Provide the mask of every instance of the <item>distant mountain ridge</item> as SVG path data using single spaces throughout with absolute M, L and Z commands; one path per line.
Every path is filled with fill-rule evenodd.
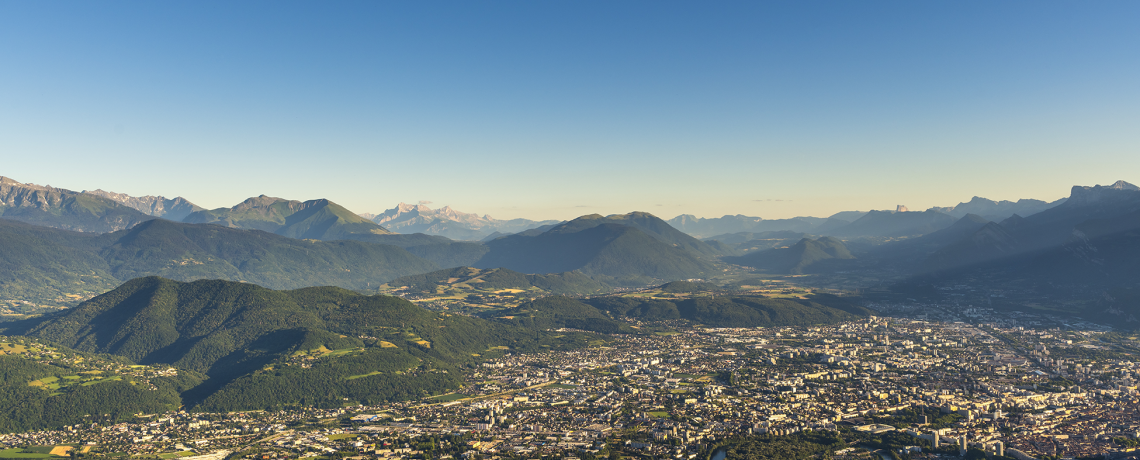
M 443 236 L 453 239 L 475 241 L 481 240 L 495 233 L 511 234 L 542 226 L 560 222 L 551 220 L 537 221 L 522 219 L 499 220 L 486 215 L 459 212 L 447 206 L 434 210 L 423 204 L 412 204 L 400 203 L 395 207 L 378 214 L 363 213 L 361 216 L 398 233 L 420 233 Z
M 864 236 L 883 237 L 896 237 L 922 235 L 946 228 L 958 220 L 948 214 L 930 210 L 922 212 L 906 212 L 872 211 L 848 225 L 834 229 L 828 233 L 835 236 L 856 237 Z
M 728 215 L 718 218 L 700 218 L 688 214 L 677 216 L 666 222 L 684 232 L 702 239 L 717 239 L 719 235 L 787 231 L 823 235 L 853 237 L 870 236 L 902 236 L 937 230 L 969 214 L 974 214 L 991 221 L 1001 221 L 1014 215 L 1029 216 L 1062 204 L 1069 198 L 1063 198 L 1050 202 L 1033 199 L 1021 199 L 1015 202 L 1007 201 L 997 201 L 975 196 L 970 201 L 947 207 L 932 207 L 924 212 L 945 214 L 955 219 L 942 219 L 931 214 L 919 217 L 923 213 L 918 211 L 907 211 L 905 206 L 899 205 L 894 210 L 868 211 L 845 211 L 833 214 L 827 218 L 811 217 L 798 217 L 786 219 L 766 219 L 742 215 Z M 903 225 L 902 220 L 916 222 L 922 219 L 928 220 L 926 224 Z M 891 218 L 887 216 L 897 213 L 905 216 Z M 875 214 L 869 219 L 855 224 L 870 214 Z
M 731 257 L 724 259 L 728 262 L 768 270 L 779 273 L 802 274 L 811 270 L 814 265 L 833 260 L 856 259 L 841 241 L 832 237 L 822 237 L 817 239 L 804 238 L 794 245 L 784 248 L 778 248 L 759 251 L 739 257 Z
M 374 289 L 386 280 L 439 269 L 436 265 L 395 246 L 351 241 L 305 241 L 267 233 L 215 226 L 177 223 L 161 219 L 153 219 L 126 230 L 97 235 L 54 229 L 0 219 L 0 300 L 28 299 L 39 305 L 64 306 L 105 291 L 126 280 L 141 276 L 158 275 L 177 280 L 218 279 L 251 282 L 273 288 L 286 289 L 320 285 L 333 285 L 354 289 Z
M 1016 202 L 1008 201 L 996 201 L 976 196 L 968 202 L 964 202 L 954 206 L 942 208 L 931 208 L 930 210 L 946 213 L 958 218 L 964 217 L 968 214 L 973 214 L 992 221 L 1001 221 L 1014 215 L 1027 216 L 1041 212 L 1064 203 L 1069 198 L 1063 198 L 1050 202 L 1033 199 L 1020 199 Z
M 98 189 L 84 191 L 83 193 L 99 196 L 110 199 L 137 210 L 145 214 L 178 222 L 195 212 L 205 209 L 196 205 L 181 197 L 170 199 L 160 196 L 149 196 L 136 197 L 125 194 L 105 191 Z
M 1076 239 L 1086 238 L 1081 228 L 1097 227 L 1096 222 L 1127 222 L 1127 216 L 1140 210 L 1140 188 L 1125 181 L 1119 181 L 1109 186 L 1073 186 L 1070 197 L 1058 205 L 1033 215 L 1025 217 L 1015 215 L 998 223 L 988 224 L 966 240 L 945 248 L 933 255 L 931 261 L 931 268 L 946 269 L 974 264 L 1057 247 Z M 1127 224 L 1122 224 L 1109 233 L 1126 231 L 1132 228 Z
M 181 197 L 170 199 L 159 196 L 134 197 L 126 194 L 98 190 L 82 192 L 24 183 L 0 176 L 0 217 L 42 226 L 83 232 L 104 233 L 127 229 L 145 221 L 161 218 L 177 222 L 220 225 L 234 228 L 260 230 L 292 238 L 326 240 L 360 239 L 359 235 L 388 235 L 394 233 L 326 199 L 309 200 L 304 202 L 265 196 L 252 197 L 232 207 L 206 210 Z
M 393 233 L 386 229 L 326 199 L 311 200 L 303 202 L 261 195 L 257 197 L 250 198 L 230 208 L 222 208 L 195 212 L 182 220 L 186 223 L 205 223 L 237 228 L 261 230 L 293 238 L 327 240 L 349 239 L 352 234 L 372 234 L 381 235 Z
M 53 187 L 21 183 L 10 178 L 0 176 L 0 217 L 24 222 L 35 225 L 47 226 L 75 231 L 103 233 L 129 228 L 139 223 L 156 218 L 102 196 Z
M 787 231 L 808 232 L 827 221 L 827 218 L 809 217 L 798 217 L 787 219 L 776 219 L 768 220 L 758 217 L 753 217 L 741 215 L 728 215 L 718 218 L 699 218 L 693 215 L 683 214 L 666 221 L 672 226 L 686 233 L 699 238 L 705 238 L 723 234 L 747 232 Z
M 930 253 L 914 276 L 892 288 L 910 294 L 938 296 L 938 287 L 965 285 L 987 297 L 984 302 L 1002 303 L 1013 308 L 1028 302 L 1074 314 L 1124 330 L 1140 328 L 1140 286 L 1136 282 L 1140 275 L 1140 207 L 1140 188 L 1123 181 L 1106 186 L 1074 186 L 1068 199 L 1059 205 L 1027 217 L 1015 215 L 999 222 L 987 222 L 975 231 Z

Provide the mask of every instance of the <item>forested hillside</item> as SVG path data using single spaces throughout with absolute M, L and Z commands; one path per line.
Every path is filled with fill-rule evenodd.
M 294 239 L 259 231 L 248 231 L 212 225 L 181 224 L 159 219 L 148 221 L 127 230 L 100 235 L 60 230 L 0 219 L 0 306 L 17 313 L 34 313 L 44 311 L 34 306 L 69 306 L 111 289 L 125 281 L 140 276 L 159 275 L 177 280 L 220 279 L 250 282 L 279 289 L 332 285 L 355 289 L 375 289 L 385 281 L 402 276 L 434 270 L 437 266 L 395 246 L 352 241 L 326 242 Z
M 114 354 L 145 364 L 167 364 L 205 374 L 209 379 L 183 394 L 188 404 L 212 410 L 256 409 L 297 404 L 337 406 L 346 398 L 357 401 L 402 399 L 455 389 L 462 381 L 456 367 L 491 354 L 583 346 L 589 339 L 575 334 L 553 336 L 544 332 L 463 316 L 428 311 L 395 296 L 366 296 L 331 287 L 276 291 L 249 284 L 215 280 L 184 283 L 156 277 L 139 278 L 70 310 L 5 326 L 7 334 L 19 334 L 56 342 L 82 351 Z
M 0 337 L 0 433 L 59 428 L 64 425 L 86 422 L 113 422 L 127 419 L 138 413 L 156 413 L 178 408 L 183 404 L 179 393 L 201 382 L 202 376 L 192 372 L 180 371 L 167 366 L 134 366 L 128 359 L 80 352 L 27 337 Z
M 630 296 L 606 296 L 587 299 L 582 301 L 616 317 L 627 317 L 647 321 L 673 320 L 682 319 L 705 325 L 723 327 L 751 327 L 802 326 L 816 324 L 830 324 L 866 316 L 870 311 L 838 297 L 826 295 L 817 295 L 807 299 L 786 299 L 736 295 L 732 296 L 707 296 L 673 299 L 649 299 Z

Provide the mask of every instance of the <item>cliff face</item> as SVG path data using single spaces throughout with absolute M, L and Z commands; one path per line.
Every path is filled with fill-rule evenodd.
M 1111 185 L 1107 186 L 1096 185 L 1091 187 L 1087 186 L 1073 186 L 1070 197 L 1067 203 L 1071 203 L 1074 205 L 1086 205 L 1104 201 L 1120 199 L 1135 199 L 1139 196 L 1133 192 L 1140 192 L 1140 187 L 1121 180 Z
M 181 197 L 171 199 L 161 196 L 149 196 L 136 197 L 125 194 L 105 191 L 98 189 L 93 191 L 84 191 L 84 193 L 107 198 L 151 216 L 160 217 L 174 221 L 181 221 L 190 214 L 204 209 Z
M 0 176 L 0 202 L 6 207 L 29 207 L 44 210 L 59 206 L 67 193 L 78 193 L 66 190 L 32 184 L 24 184 L 7 177 Z

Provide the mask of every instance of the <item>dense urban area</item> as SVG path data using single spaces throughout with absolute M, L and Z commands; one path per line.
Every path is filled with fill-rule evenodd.
M 611 335 L 605 345 L 571 351 L 506 355 L 471 368 L 461 392 L 392 404 L 269 412 L 140 414 L 130 423 L 91 422 L 58 430 L 2 435 L 0 440 L 9 456 L 133 456 L 211 460 L 230 458 L 679 458 L 725 458 L 738 448 L 785 449 L 786 458 L 1111 458 L 1127 458 L 1140 442 L 1137 361 L 1131 352 L 1140 349 L 1140 339 L 1089 323 L 1073 324 L 1054 316 L 933 305 L 871 304 L 884 315 L 828 326 L 761 328 L 676 328 L 674 333 Z

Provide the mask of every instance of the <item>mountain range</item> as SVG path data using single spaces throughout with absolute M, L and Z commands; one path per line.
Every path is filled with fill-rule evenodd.
M 951 215 L 931 210 L 920 212 L 871 211 L 850 224 L 825 232 L 830 236 L 853 237 L 903 237 L 923 235 L 948 227 L 957 220 Z
M 955 206 L 930 209 L 960 218 L 972 213 L 990 221 L 1001 221 L 1014 215 L 1029 216 L 1064 203 L 1069 198 L 1063 198 L 1050 202 L 1033 199 L 1020 199 L 1016 202 L 1003 200 L 997 201 L 975 196 L 968 202 L 962 202 Z
M 10 178 L 0 176 L 0 217 L 38 225 L 85 232 L 103 233 L 125 229 L 154 218 L 135 209 L 121 204 L 114 200 L 100 196 L 58 188 L 21 183 Z
M 994 223 L 976 215 L 967 215 L 948 228 L 917 238 L 885 244 L 859 257 L 863 268 L 890 268 L 907 272 L 909 276 L 892 288 L 909 296 L 920 295 L 940 298 L 940 292 L 952 292 L 965 286 L 978 297 L 956 300 L 1001 305 L 1005 308 L 1023 308 L 1027 304 L 1047 306 L 1055 311 L 1073 313 L 1126 328 L 1140 327 L 1140 268 L 1135 261 L 1140 259 L 1140 188 L 1123 181 L 1107 186 L 1074 186 L 1069 197 L 1056 206 L 1026 217 L 1015 215 Z
M 674 227 L 702 239 L 723 239 L 734 234 L 786 231 L 826 236 L 860 237 L 907 236 L 919 235 L 943 228 L 970 213 L 992 221 L 1001 221 L 1014 215 L 1029 216 L 1064 203 L 1068 198 L 1048 202 L 1032 199 L 1021 199 L 1017 201 L 995 201 L 975 196 L 970 201 L 947 207 L 933 207 L 923 212 L 905 211 L 905 205 L 895 210 L 871 211 L 844 211 L 825 218 L 811 217 L 798 217 L 787 219 L 765 219 L 740 215 L 711 218 L 700 218 L 690 215 L 681 215 L 667 221 Z
M 1138 227 L 1132 215 L 1140 210 L 1140 188 L 1124 181 L 1119 181 L 1109 186 L 1074 186 L 1068 199 L 1059 205 L 1026 217 L 1015 215 L 996 223 L 987 224 L 956 245 L 945 248 L 935 254 L 937 261 L 933 268 L 948 269 L 1045 250 L 1054 249 L 1069 243 L 1128 233 Z
M 65 229 L 101 233 L 127 228 L 152 217 L 189 223 L 207 223 L 245 229 L 261 230 L 295 238 L 328 240 L 351 239 L 379 242 L 407 247 L 417 245 L 397 238 L 375 239 L 372 235 L 419 234 L 439 236 L 462 241 L 487 241 L 537 228 L 550 229 L 560 221 L 534 221 L 526 219 L 498 220 L 486 215 L 459 212 L 449 207 L 432 209 L 424 204 L 400 204 L 379 214 L 358 215 L 328 200 L 297 201 L 265 196 L 250 198 L 232 207 L 206 210 L 180 197 L 172 199 L 159 196 L 136 197 L 102 190 L 79 192 L 20 183 L 9 178 L 0 178 L 0 217 Z M 1066 198 L 1049 203 L 1040 200 L 996 201 L 975 197 L 969 201 L 950 207 L 932 208 L 924 212 L 873 211 L 867 212 L 851 211 L 838 213 L 827 218 L 807 217 L 769 220 L 741 215 L 707 219 L 683 214 L 667 221 L 671 226 L 691 235 L 705 238 L 710 245 L 734 234 L 788 231 L 824 236 L 857 237 L 889 237 L 921 235 L 948 226 L 954 219 L 973 214 L 996 222 L 1015 215 L 1029 216 L 1064 203 Z M 446 265 L 474 261 L 478 251 L 468 246 L 469 255 L 451 260 L 436 259 Z M 718 252 L 731 253 L 731 249 L 718 246 Z
M 37 311 L 33 306 L 64 307 L 96 295 L 132 278 L 156 275 L 182 281 L 217 279 L 250 282 L 278 290 L 328 284 L 350 289 L 374 290 L 389 280 L 451 267 L 472 266 L 481 269 L 506 268 L 530 275 L 530 282 L 558 292 L 582 291 L 561 286 L 576 286 L 591 292 L 609 286 L 631 285 L 703 277 L 714 272 L 719 249 L 682 233 L 648 213 L 608 216 L 585 216 L 543 231 L 534 230 L 497 239 L 486 243 L 456 242 L 440 236 L 375 233 L 348 234 L 345 240 L 325 241 L 292 237 L 317 236 L 311 222 L 338 209 L 334 205 L 317 199 L 306 211 L 303 203 L 264 198 L 261 205 L 239 208 L 237 213 L 202 211 L 188 216 L 223 216 L 236 225 L 268 225 L 285 212 L 273 212 L 279 207 L 307 219 L 289 220 L 266 231 L 241 229 L 220 225 L 179 223 L 155 218 L 126 229 L 99 235 L 44 227 L 0 219 L 0 290 L 0 305 L 17 312 L 30 313 Z M 583 279 L 540 276 L 577 271 Z M 334 215 L 325 221 L 345 221 Z M 378 225 L 364 221 L 364 229 Z
M 332 285 L 355 289 L 374 289 L 387 280 L 437 269 L 436 265 L 395 246 L 352 241 L 330 241 L 300 240 L 259 231 L 248 231 L 213 225 L 186 224 L 154 219 L 125 230 L 99 235 L 41 227 L 0 219 L 0 303 L 24 309 L 29 305 L 65 306 L 106 291 L 129 279 L 142 276 L 159 275 L 178 280 L 217 279 L 250 282 L 278 289 L 286 289 L 320 285 Z
M 715 236 L 720 242 L 742 254 L 721 257 L 726 262 L 752 267 L 771 273 L 849 274 L 895 283 L 896 289 L 910 297 L 921 291 L 938 297 L 938 292 L 951 292 L 969 285 L 970 291 L 994 293 L 971 301 L 984 303 L 1003 302 L 1011 309 L 1027 303 L 1046 304 L 1059 311 L 1082 313 L 1109 321 L 1131 318 L 1140 327 L 1140 283 L 1140 268 L 1134 261 L 1140 259 L 1140 188 L 1121 180 L 1108 186 L 1073 186 L 1069 197 L 1049 203 L 1039 201 L 997 202 L 976 198 L 951 209 L 919 211 L 869 211 L 847 226 L 831 230 L 832 238 L 795 232 L 742 232 Z M 998 221 L 973 213 L 957 215 L 970 209 L 1004 218 Z M 1004 215 L 1015 209 L 1029 210 L 1030 215 Z M 925 292 L 915 287 L 928 286 Z
M 312 200 L 303 202 L 261 195 L 244 201 L 230 208 L 197 211 L 186 216 L 182 221 L 186 223 L 219 225 L 236 228 L 260 230 L 297 239 L 338 240 L 349 239 L 351 235 L 359 234 L 368 235 L 383 235 L 393 233 L 378 225 L 357 215 L 337 204 L 325 199 Z
M 361 216 L 395 232 L 408 234 L 413 233 L 420 233 L 443 236 L 455 240 L 479 241 L 495 233 L 506 234 L 516 233 L 541 226 L 555 224 L 560 221 L 535 221 L 524 219 L 499 220 L 486 215 L 459 212 L 447 206 L 434 210 L 423 204 L 410 204 L 400 203 L 395 207 L 378 214 L 361 214 Z
M 828 274 L 838 270 L 896 278 L 912 275 L 944 280 L 983 270 L 996 283 L 1008 275 L 1032 273 L 1041 280 L 1040 267 L 1054 267 L 1051 273 L 1071 273 L 1053 283 L 1082 278 L 1087 289 L 1109 289 L 1126 285 L 1132 270 L 1123 254 L 1130 254 L 1140 203 L 1140 188 L 1122 181 L 1108 186 L 1074 186 L 1069 197 L 1051 202 L 1036 200 L 994 201 L 976 197 L 952 207 L 913 212 L 904 210 L 839 213 L 829 217 L 768 220 L 737 215 L 705 220 L 682 215 L 667 222 L 647 213 L 583 216 L 566 222 L 504 221 L 442 208 L 403 204 L 369 220 L 327 200 L 294 201 L 260 195 L 228 208 L 204 210 L 181 198 L 135 197 L 103 191 L 79 192 L 0 178 L 0 237 L 5 243 L 0 252 L 0 307 L 28 312 L 22 305 L 70 306 L 134 277 L 158 275 L 185 281 L 208 278 L 253 282 L 272 288 L 295 288 L 323 284 L 370 291 L 393 279 L 460 267 L 482 270 L 507 269 L 501 277 L 576 273 L 601 286 L 632 286 L 711 276 L 724 270 L 724 261 L 770 272 Z M 483 241 L 457 241 L 440 235 L 393 233 L 377 222 L 405 229 L 425 229 L 446 221 L 477 229 Z M 731 229 L 700 240 L 682 230 L 698 234 Z
M 408 205 L 403 203 L 378 215 L 368 214 L 358 215 L 333 202 L 323 199 L 300 201 L 264 196 L 252 197 L 232 207 L 207 210 L 181 197 L 144 196 L 139 197 L 97 189 L 80 192 L 19 182 L 7 177 L 0 177 L 0 217 L 68 230 L 101 233 L 125 229 L 144 221 L 159 218 L 177 222 L 214 224 L 236 228 L 261 230 L 295 238 L 328 240 L 347 239 L 368 239 L 363 235 L 406 234 L 422 234 L 446 237 L 451 240 L 478 241 L 492 234 L 511 234 L 546 225 L 555 224 L 559 221 L 533 221 L 526 219 L 498 220 L 486 215 L 459 212 L 447 207 L 433 210 L 423 205 Z
M 112 200 L 148 215 L 175 221 L 181 221 L 191 214 L 204 209 L 181 197 L 170 199 L 160 196 L 149 196 L 136 197 L 125 194 L 105 191 L 98 189 L 93 191 L 87 190 L 82 193 L 98 196 Z

